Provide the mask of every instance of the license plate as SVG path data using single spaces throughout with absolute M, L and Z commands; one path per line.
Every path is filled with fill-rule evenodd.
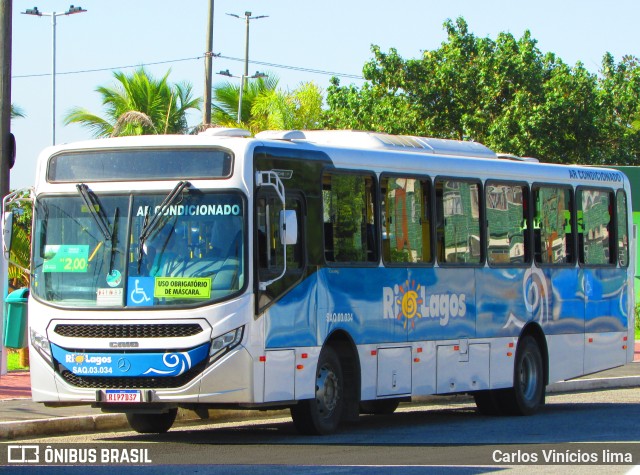
M 102 392 L 102 402 L 115 403 L 138 403 L 142 402 L 141 397 L 141 392 L 138 390 L 106 390 Z

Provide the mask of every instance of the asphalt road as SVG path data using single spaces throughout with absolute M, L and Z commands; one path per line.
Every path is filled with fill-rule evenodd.
M 141 435 L 131 432 L 119 432 L 65 436 L 16 441 L 11 444 L 28 444 L 63 451 L 80 447 L 99 453 L 103 449 L 127 450 L 143 450 L 153 465 L 126 466 L 126 473 L 213 473 L 218 474 L 263 473 L 280 475 L 284 473 L 364 473 L 376 475 L 380 473 L 483 473 L 508 470 L 542 473 L 572 472 L 579 473 L 626 473 L 640 470 L 640 388 L 553 395 L 547 397 L 547 406 L 534 417 L 488 417 L 477 414 L 473 403 L 466 397 L 445 405 L 404 405 L 392 416 L 363 416 L 358 423 L 348 425 L 335 435 L 320 437 L 305 437 L 297 434 L 289 417 L 219 424 L 202 423 L 178 427 L 163 435 Z M 47 473 L 88 473 L 85 465 L 80 467 L 48 467 Z M 42 473 L 43 467 L 27 467 L 23 465 L 11 466 L 11 473 Z M 113 474 L 113 467 L 95 467 L 90 468 L 92 475 Z M 541 465 L 547 456 L 560 465 Z

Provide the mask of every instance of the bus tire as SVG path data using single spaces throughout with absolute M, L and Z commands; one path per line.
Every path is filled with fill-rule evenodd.
M 379 415 L 388 415 L 393 414 L 398 407 L 399 403 L 399 399 L 379 399 L 381 400 L 360 401 L 360 414 Z
M 291 414 L 295 427 L 300 433 L 308 435 L 323 435 L 333 433 L 337 428 L 340 422 L 344 406 L 344 381 L 340 361 L 335 351 L 330 347 L 325 347 L 320 354 L 316 372 L 315 399 L 300 400 L 295 406 L 291 407 Z
M 544 381 L 544 367 L 540 350 L 536 340 L 528 334 L 519 342 L 514 369 L 514 386 L 502 393 L 498 401 L 507 414 L 528 416 L 537 412 L 544 403 L 545 386 Z
M 172 426 L 176 418 L 177 412 L 177 408 L 171 408 L 168 412 L 160 413 L 127 413 L 126 415 L 128 422 L 132 429 L 139 433 L 166 433 Z

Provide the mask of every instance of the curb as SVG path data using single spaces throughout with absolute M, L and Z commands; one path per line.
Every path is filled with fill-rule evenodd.
M 578 379 L 554 383 L 547 386 L 547 393 L 580 392 L 585 391 L 607 389 L 616 389 L 636 387 L 640 387 L 640 376 L 627 376 L 623 377 L 598 378 L 586 379 Z
M 8 440 L 38 436 L 59 435 L 66 433 L 81 433 L 111 431 L 129 428 L 125 414 L 98 414 L 87 416 L 52 418 L 47 419 L 20 421 L 0 422 L 0 440 Z M 285 409 L 281 410 L 260 411 L 250 410 L 214 410 L 209 412 L 211 417 L 203 419 L 199 417 L 192 411 L 179 409 L 176 421 L 176 426 L 182 426 L 201 421 L 216 423 L 267 418 L 272 417 L 288 417 L 289 411 Z M 580 379 L 554 383 L 547 387 L 547 393 L 551 394 L 609 389 L 640 387 L 640 376 Z M 460 396 L 431 396 L 414 398 L 414 403 L 426 403 L 441 402 L 447 399 L 453 402 L 461 402 Z
M 0 441 L 24 438 L 32 438 L 37 436 L 60 435 L 67 433 L 79 433 L 102 432 L 124 429 L 130 430 L 126 415 L 122 413 L 115 414 L 101 414 L 72 417 L 62 417 L 43 419 L 4 422 L 0 422 Z M 174 426 L 183 426 L 206 420 L 210 423 L 217 423 L 266 418 L 279 416 L 284 417 L 289 415 L 288 409 L 263 411 L 249 410 L 214 410 L 209 412 L 209 417 L 203 419 L 190 410 L 179 409 Z

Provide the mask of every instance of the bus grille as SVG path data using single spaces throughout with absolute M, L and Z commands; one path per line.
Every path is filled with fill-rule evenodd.
M 193 323 L 188 324 L 57 324 L 54 329 L 55 334 L 66 337 L 85 338 L 103 338 L 116 339 L 123 338 L 127 339 L 148 338 L 167 338 L 186 337 L 199 334 L 203 329 L 199 324 Z
M 174 377 L 111 377 L 89 376 L 80 376 L 69 371 L 63 369 L 61 373 L 62 378 L 70 385 L 81 388 L 110 389 L 144 389 L 167 388 L 177 388 L 183 386 L 196 377 L 204 368 L 206 364 L 202 363 L 181 375 Z

